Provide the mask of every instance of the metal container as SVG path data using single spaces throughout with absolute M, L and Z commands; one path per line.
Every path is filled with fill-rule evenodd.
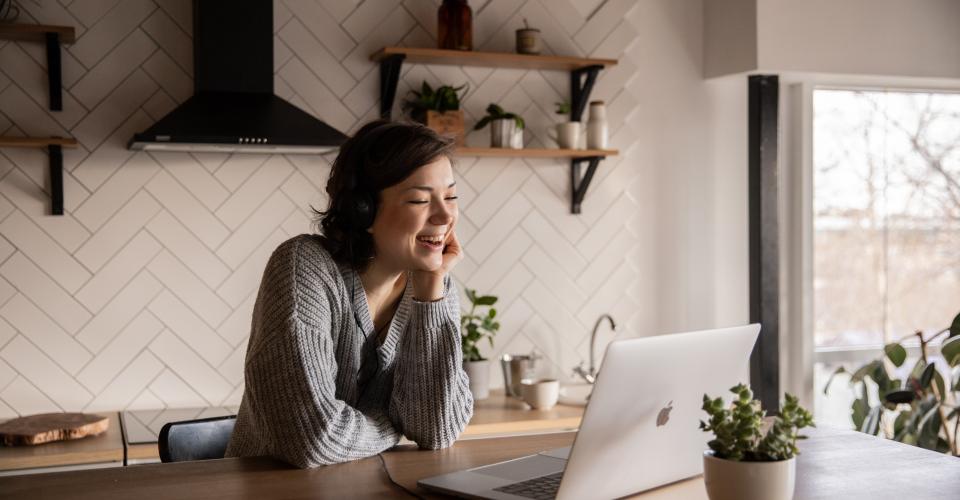
M 507 395 L 515 397 L 521 397 L 521 384 L 524 379 L 528 379 L 532 377 L 534 373 L 536 361 L 540 357 L 534 354 L 526 355 L 506 354 L 501 357 L 501 366 L 504 378 L 504 387 Z
M 516 133 L 516 123 L 514 119 L 510 118 L 506 119 L 498 119 L 490 121 L 491 131 L 491 147 L 496 148 L 510 148 Z

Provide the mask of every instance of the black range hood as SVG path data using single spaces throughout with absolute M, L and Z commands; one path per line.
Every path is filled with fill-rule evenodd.
M 324 153 L 334 150 L 347 139 L 346 135 L 273 94 L 273 8 L 271 0 L 258 0 L 239 2 L 227 0 L 193 0 L 194 46 L 194 95 L 144 132 L 135 134 L 129 145 L 129 149 L 142 150 L 260 153 Z

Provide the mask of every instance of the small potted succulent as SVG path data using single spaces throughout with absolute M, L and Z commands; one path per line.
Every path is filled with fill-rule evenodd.
M 728 407 L 720 397 L 713 399 L 704 394 L 702 408 L 710 417 L 708 422 L 700 421 L 700 428 L 715 435 L 708 443 L 709 450 L 704 453 L 704 482 L 710 500 L 790 500 L 793 496 L 796 471 L 797 440 L 806 438 L 798 434 L 799 429 L 814 426 L 812 415 L 800 406 L 795 396 L 785 393 L 785 401 L 780 410 L 780 415 L 774 418 L 767 431 L 763 432 L 765 413 L 749 388 L 742 383 L 730 389 L 737 396 Z
M 549 136 L 553 141 L 557 143 L 560 149 L 579 149 L 580 138 L 582 131 L 581 123 L 577 121 L 568 121 L 557 123 L 555 128 L 556 132 L 556 136 Z M 565 115 L 569 118 L 571 114 L 571 105 L 569 101 L 555 102 L 557 115 Z
M 478 296 L 474 290 L 468 288 L 464 290 L 471 303 L 471 309 L 461 315 L 461 326 L 462 346 L 464 369 L 468 375 L 470 388 L 475 400 L 481 400 L 487 398 L 489 394 L 490 362 L 482 356 L 478 347 L 478 343 L 485 338 L 493 348 L 493 339 L 500 327 L 500 323 L 496 319 L 497 311 L 492 306 L 498 301 L 497 297 L 488 295 Z
M 480 130 L 488 124 L 491 124 L 491 147 L 498 148 L 502 148 L 523 149 L 523 132 L 525 125 L 523 118 L 516 114 L 511 112 L 507 112 L 500 106 L 494 103 L 490 103 L 486 110 L 487 114 L 482 119 L 476 123 L 474 130 Z
M 454 137 L 458 146 L 462 146 L 464 142 L 465 132 L 463 111 L 459 108 L 461 99 L 468 89 L 467 84 L 456 87 L 444 85 L 434 89 L 424 80 L 419 91 L 411 90 L 402 104 L 403 111 L 413 120 L 426 125 L 440 134 Z

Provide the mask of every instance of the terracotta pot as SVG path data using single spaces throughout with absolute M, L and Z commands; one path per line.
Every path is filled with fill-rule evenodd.
M 770 462 L 754 462 L 734 461 L 716 458 L 710 450 L 703 454 L 704 480 L 708 496 L 712 500 L 791 500 L 793 497 L 796 473 L 796 459 Z
M 486 399 L 489 395 L 490 364 L 489 360 L 484 360 L 480 361 L 464 361 L 463 365 L 466 373 L 469 379 L 469 388 L 475 400 L 481 400 Z
M 441 135 L 454 137 L 457 146 L 463 146 L 465 137 L 464 118 L 463 110 L 447 111 L 442 113 L 430 110 L 426 116 L 426 125 Z

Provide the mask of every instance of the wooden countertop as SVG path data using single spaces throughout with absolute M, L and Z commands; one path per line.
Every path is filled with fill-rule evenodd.
M 535 433 L 570 431 L 578 429 L 584 407 L 558 405 L 549 410 L 534 410 L 518 399 L 505 396 L 502 390 L 492 391 L 489 398 L 475 403 L 474 415 L 460 439 L 471 439 Z M 76 441 L 53 443 L 36 447 L 0 448 L 0 470 L 18 469 L 116 461 L 124 462 L 124 444 L 117 412 L 111 412 L 110 428 L 105 435 Z M 156 443 L 126 444 L 126 458 L 130 461 L 151 461 L 160 460 Z
M 519 399 L 506 396 L 503 390 L 491 391 L 489 398 L 474 403 L 474 414 L 460 438 L 471 438 L 534 433 L 571 431 L 578 429 L 583 413 L 584 407 L 557 405 L 549 410 L 535 410 Z
M 435 451 L 417 450 L 412 446 L 399 447 L 375 457 L 337 465 L 301 470 L 272 459 L 256 458 L 227 459 L 137 466 L 0 478 L 0 491 L 12 497 L 38 500 L 43 498 L 112 499 L 145 498 L 317 498 L 410 498 L 403 488 L 430 499 L 437 496 L 416 486 L 416 480 L 437 474 L 500 461 L 571 444 L 574 433 L 555 433 L 546 435 L 459 441 L 451 448 Z M 795 500 L 822 500 L 840 498 L 848 500 L 955 498 L 960 488 L 960 462 L 957 458 L 847 430 L 816 429 L 808 433 L 811 439 L 801 442 L 802 454 L 798 457 Z M 632 496 L 644 499 L 706 499 L 702 478 L 698 476 Z
M 108 431 L 100 435 L 76 440 L 54 442 L 34 446 L 0 447 L 0 470 L 13 470 L 43 467 L 113 462 L 123 463 L 124 455 L 122 432 L 117 412 L 99 412 L 98 414 L 110 417 Z

